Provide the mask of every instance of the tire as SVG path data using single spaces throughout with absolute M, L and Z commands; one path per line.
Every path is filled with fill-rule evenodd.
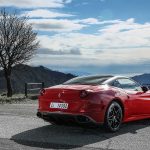
M 106 131 L 113 132 L 115 132 L 119 130 L 122 122 L 123 114 L 122 108 L 118 102 L 114 101 L 109 105 L 109 106 L 105 114 L 104 125 L 104 129 L 105 127 Z

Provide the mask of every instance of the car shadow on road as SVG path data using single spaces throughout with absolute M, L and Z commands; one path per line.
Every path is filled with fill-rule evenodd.
M 115 133 L 107 133 L 102 127 L 96 128 L 87 128 L 64 126 L 48 125 L 37 128 L 20 133 L 13 136 L 12 136 L 11 140 L 15 141 L 16 143 L 28 146 L 41 148 L 45 148 L 64 149 L 79 148 L 87 145 L 105 141 L 118 136 L 129 133 L 133 134 L 137 134 L 137 130 L 145 128 L 150 125 L 150 120 L 146 119 L 148 120 L 143 120 L 129 123 L 123 124 L 121 130 Z

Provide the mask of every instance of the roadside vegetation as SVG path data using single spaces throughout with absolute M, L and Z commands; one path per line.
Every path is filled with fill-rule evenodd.
M 18 103 L 26 103 L 31 104 L 39 102 L 37 100 L 37 96 L 33 96 L 25 97 L 25 95 L 23 94 L 15 94 L 11 97 L 7 97 L 7 95 L 5 94 L 1 94 L 0 97 L 0 104 L 4 104 L 9 103 L 9 104 Z

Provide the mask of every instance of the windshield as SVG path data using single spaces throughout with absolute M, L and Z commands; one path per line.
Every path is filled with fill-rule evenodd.
M 88 76 L 84 77 L 80 77 L 74 78 L 62 84 L 67 85 L 76 84 L 91 85 L 96 85 L 103 84 L 103 82 L 107 80 L 113 76 Z

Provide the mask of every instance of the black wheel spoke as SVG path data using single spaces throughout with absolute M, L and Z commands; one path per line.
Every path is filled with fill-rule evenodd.
M 115 117 L 120 120 L 121 116 L 122 115 L 118 115 L 118 116 Z
M 112 124 L 113 118 L 109 118 L 109 120 L 108 118 L 109 122 L 111 122 Z
M 114 121 L 113 119 L 111 126 L 112 127 L 114 128 Z
M 113 120 L 109 120 L 111 126 L 113 124 Z
M 119 124 L 120 123 L 120 119 L 116 118 L 116 120 Z
M 108 119 L 109 118 L 113 118 L 113 115 L 109 115 Z

